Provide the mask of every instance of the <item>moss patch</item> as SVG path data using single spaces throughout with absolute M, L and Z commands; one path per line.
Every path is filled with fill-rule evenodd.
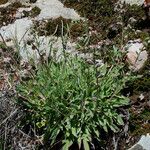
M 81 20 L 77 21 L 72 21 L 71 19 L 67 19 L 60 17 L 55 19 L 49 19 L 48 21 L 44 21 L 38 22 L 37 20 L 34 24 L 34 31 L 35 29 L 38 33 L 38 35 L 47 35 L 45 36 L 53 35 L 58 36 L 58 37 L 66 34 L 67 32 L 68 34 L 72 39 L 76 39 L 78 37 L 83 35 L 86 31 L 85 31 L 86 29 L 84 21 Z
M 50 19 L 46 21 L 44 21 L 42 20 L 41 22 L 37 21 L 34 22 L 34 30 L 38 32 L 38 35 L 42 36 L 43 35 L 49 36 L 50 35 L 54 34 L 56 36 L 61 36 L 62 34 L 62 21 L 63 23 L 63 32 L 66 33 L 67 28 L 67 24 L 71 22 L 71 20 L 62 18 L 63 17 L 60 17 L 56 19 Z
M 115 11 L 114 10 L 116 0 L 111 1 L 109 0 L 94 1 L 88 0 L 87 1 L 81 0 L 80 2 L 69 0 L 68 0 L 64 3 L 66 7 L 71 7 L 78 11 L 79 14 L 83 17 L 84 17 L 88 18 L 89 26 L 90 26 L 95 30 L 96 30 L 105 36 L 106 34 L 106 29 L 112 22 L 116 22 L 117 20 L 116 16 L 117 16 Z
M 36 6 L 32 8 L 31 11 L 25 11 L 24 9 L 23 13 L 25 17 L 29 17 L 29 16 L 33 18 L 39 15 L 41 11 L 42 10 L 38 7 Z
M 138 21 L 143 19 L 142 18 L 146 15 L 145 14 L 144 10 L 141 6 L 135 5 L 124 4 L 123 8 L 124 12 L 123 17 L 123 21 L 125 25 L 125 26 L 129 24 L 129 19 L 132 17 L 136 20 Z
M 0 27 L 4 26 L 2 25 L 7 25 L 14 22 L 16 19 L 14 16 L 15 16 L 16 12 L 19 7 L 23 7 L 23 6 L 20 2 L 17 2 L 13 3 L 6 7 L 2 8 L 0 8 Z
M 66 7 L 71 7 L 78 11 L 79 14 L 83 17 L 87 17 L 88 19 L 89 26 L 90 26 L 99 33 L 100 33 L 101 37 L 101 38 L 98 39 L 108 39 L 106 38 L 112 39 L 116 38 L 117 42 L 118 42 L 117 38 L 121 39 L 120 38 L 122 35 L 123 28 L 127 26 L 130 22 L 130 18 L 131 18 L 135 19 L 135 23 L 132 24 L 132 28 L 140 29 L 140 23 L 142 19 L 145 15 L 144 9 L 141 6 L 125 4 L 124 3 L 123 8 L 120 9 L 123 11 L 119 11 L 120 8 L 119 8 L 115 10 L 117 1 L 115 0 L 109 1 L 111 0 L 103 0 L 95 2 L 96 1 L 86 0 L 88 1 L 81 0 L 80 2 L 73 0 L 66 0 L 64 3 Z M 118 26 L 118 22 L 121 22 L 122 26 Z
M 130 125 L 130 131 L 132 135 L 132 136 L 136 136 L 145 134 L 150 133 L 150 113 L 149 109 L 145 109 L 141 112 L 142 113 L 136 114 L 132 111 L 131 112 L 132 116 L 131 114 Z
M 40 14 L 41 10 L 39 7 L 35 6 L 34 9 L 33 7 L 30 13 L 32 14 L 29 16 L 34 17 L 35 17 Z

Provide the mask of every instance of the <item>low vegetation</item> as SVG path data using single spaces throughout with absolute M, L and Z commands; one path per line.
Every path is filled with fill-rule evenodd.
M 129 104 L 129 99 L 121 94 L 121 90 L 125 87 L 126 82 L 134 78 L 128 73 L 124 72 L 124 64 L 120 62 L 109 65 L 107 63 L 99 67 L 93 60 L 94 65 L 89 65 L 85 60 L 77 57 L 71 57 L 69 56 L 64 59 L 58 62 L 52 59 L 46 64 L 39 67 L 34 77 L 28 81 L 23 82 L 18 86 L 17 90 L 19 94 L 19 98 L 18 100 L 19 104 L 23 106 L 27 113 L 28 114 L 25 120 L 25 124 L 29 124 L 37 130 L 39 134 L 38 136 L 44 136 L 44 142 L 49 142 L 52 147 L 56 144 L 62 145 L 63 149 L 68 149 L 71 145 L 76 144 L 78 145 L 79 149 L 82 147 L 87 150 L 92 147 L 94 138 L 99 144 L 101 141 L 101 130 L 105 131 L 106 133 L 111 130 L 118 133 L 120 126 L 124 125 L 123 116 L 119 111 L 119 108 L 125 106 Z
M 126 135 L 131 136 L 137 136 L 149 132 L 149 105 L 148 103 L 149 95 L 147 94 L 150 90 L 150 80 L 149 76 L 150 58 L 147 62 L 143 70 L 135 73 L 130 72 L 125 61 L 125 53 L 119 50 L 129 41 L 140 38 L 148 51 L 150 46 L 149 42 L 149 32 L 147 32 L 147 26 L 145 26 L 144 11 L 141 7 L 135 5 L 131 6 L 124 4 L 121 8 L 116 4 L 117 0 L 101 0 L 96 2 L 82 0 L 79 2 L 76 0 L 66 0 L 64 3 L 66 7 L 74 8 L 83 17 L 87 17 L 85 20 L 74 21 L 60 17 L 59 18 L 34 22 L 33 33 L 42 36 L 48 36 L 52 35 L 59 37 L 67 34 L 72 41 L 76 43 L 76 50 L 83 54 L 87 52 L 93 55 L 89 60 L 84 59 L 77 56 L 71 56 L 67 54 L 65 50 L 66 46 L 63 44 L 63 52 L 62 58 L 58 60 L 50 55 L 47 60 L 44 60 L 44 54 L 39 56 L 41 56 L 39 64 L 27 62 L 20 64 L 21 59 L 17 51 L 14 52 L 13 48 L 8 48 L 4 40 L 0 47 L 0 54 L 0 69 L 8 75 L 1 78 L 3 79 L 7 78 L 8 88 L 15 90 L 15 95 L 17 107 L 21 108 L 23 114 L 17 124 L 17 128 L 19 128 L 23 134 L 37 142 L 34 146 L 38 149 L 55 149 L 74 150 L 105 149 L 109 145 L 110 149 L 114 148 L 115 144 L 126 150 L 128 144 L 119 144 L 124 140 L 129 139 Z M 3 21 L 5 21 L 6 25 L 15 21 L 10 14 L 18 8 L 23 6 L 19 3 L 15 3 L 5 8 L 0 8 L 1 13 L 0 20 L 0 26 L 3 26 Z M 34 7 L 30 12 L 23 11 L 24 17 L 36 17 L 41 11 L 38 7 Z M 3 133 L 2 139 L 0 136 L 0 149 L 4 149 L 4 146 L 11 148 L 11 142 L 5 142 L 5 138 Z M 38 45 L 32 44 L 33 40 L 28 42 L 39 54 Z M 146 95 L 143 99 L 139 101 L 137 95 L 140 96 L 141 91 Z M 124 131 L 126 127 L 130 127 L 128 131 Z M 118 142 L 113 139 L 118 136 Z M 103 63 L 98 63 L 98 60 L 102 60 Z M 24 72 L 28 75 L 21 76 Z M 138 75 L 143 78 L 137 78 Z M 119 49 L 114 46 L 115 44 Z M 129 112 L 131 117 L 128 115 Z

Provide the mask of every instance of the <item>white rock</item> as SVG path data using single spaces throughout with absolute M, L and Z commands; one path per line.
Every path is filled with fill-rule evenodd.
M 144 66 L 146 61 L 147 61 L 148 58 L 148 54 L 146 50 L 145 50 L 141 52 L 140 53 L 135 64 L 134 71 L 138 71 L 139 70 Z
M 136 62 L 138 56 L 136 52 L 128 52 L 127 55 L 127 60 L 130 65 L 134 66 Z
M 142 5 L 144 2 L 144 0 L 119 0 L 123 3 L 124 2 L 130 4 L 131 5 L 135 4 L 138 5 Z
M 128 150 L 136 150 L 135 147 L 137 147 L 138 144 L 141 148 L 144 148 L 141 150 L 150 150 L 150 134 L 145 135 L 147 136 L 143 135 L 142 135 L 140 139 L 137 144 L 136 144 Z
M 30 29 L 32 25 L 33 24 L 31 20 L 27 18 L 21 18 L 23 19 L 18 19 L 12 24 L 6 25 L 8 26 L 2 26 L 4 27 L 0 28 L 0 32 L 4 39 L 5 40 L 9 39 L 16 40 L 19 42 L 22 40 L 26 40 L 27 37 L 29 33 Z
M 63 49 L 62 40 L 59 36 L 59 38 L 52 36 L 46 37 L 44 36 L 34 37 L 32 35 L 31 40 L 36 39 L 36 43 L 34 40 L 32 43 L 32 45 L 27 45 L 24 46 L 22 43 L 22 47 L 20 49 L 20 53 L 25 62 L 31 59 L 32 58 L 37 64 L 40 58 L 40 57 L 38 51 L 41 52 L 39 53 L 44 55 L 45 60 L 49 55 L 51 49 L 51 56 L 55 57 L 58 61 L 62 58 L 63 58 Z M 66 46 L 65 52 L 70 54 L 75 55 L 76 51 L 75 48 L 76 44 L 75 43 L 71 43 L 68 38 L 68 40 Z M 33 45 L 37 46 L 35 47 L 38 49 L 33 49 L 32 46 Z
M 142 92 L 139 97 L 141 101 L 142 100 L 145 98 Z
M 80 16 L 76 13 L 74 9 L 66 8 L 64 6 L 60 1 L 56 0 L 37 0 L 37 3 L 36 1 L 35 6 L 39 7 L 41 9 L 41 13 L 38 15 L 36 19 L 38 20 L 47 19 L 53 18 L 57 18 L 61 16 L 64 18 L 68 19 L 72 19 L 77 20 L 75 19 L 80 19 Z
M 140 40 L 135 40 L 133 41 L 129 41 L 125 48 L 127 51 L 127 61 L 129 64 L 130 66 L 128 67 L 134 71 L 137 71 L 141 69 L 144 65 L 148 58 L 148 54 L 146 50 L 142 50 L 144 49 L 144 47 L 143 43 L 140 42 Z
M 128 44 L 126 45 L 128 53 L 129 52 L 133 52 L 140 53 L 141 51 L 144 47 L 144 46 L 140 41 L 136 40 L 132 41 L 128 41 Z
M 2 4 L 1 3 L 0 8 L 4 8 L 11 4 L 12 3 L 8 2 L 4 4 Z

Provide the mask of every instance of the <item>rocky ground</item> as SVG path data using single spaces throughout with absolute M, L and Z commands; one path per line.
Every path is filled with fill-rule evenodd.
M 126 2 L 130 4 L 124 4 L 116 0 L 111 1 L 105 0 L 100 3 L 89 0 L 80 2 L 72 0 L 61 1 L 55 0 L 26 0 L 21 1 L 11 0 L 0 0 L 0 142 L 2 146 L 0 149 L 8 149 L 11 147 L 16 150 L 23 149 L 34 149 L 39 146 L 39 150 L 42 144 L 41 137 L 37 137 L 36 134 L 32 136 L 24 132 L 25 130 L 18 126 L 25 114 L 22 111 L 19 106 L 15 104 L 16 91 L 15 88 L 17 83 L 21 80 L 28 78 L 29 72 L 33 69 L 31 64 L 28 62 L 34 62 L 37 66 L 40 62 L 41 54 L 45 60 L 47 58 L 50 50 L 48 45 L 52 45 L 54 49 L 58 49 L 56 56 L 58 59 L 61 54 L 61 49 L 65 46 L 67 52 L 71 54 L 80 56 L 90 61 L 94 49 L 97 49 L 97 56 L 101 50 L 101 57 L 96 60 L 101 63 L 112 60 L 108 49 L 114 45 L 118 47 L 122 51 L 126 51 L 127 53 L 124 61 L 128 64 L 128 68 L 138 75 L 143 76 L 132 83 L 128 83 L 127 88 L 122 92 L 130 97 L 131 103 L 129 110 L 130 117 L 127 121 L 126 126 L 127 130 L 123 132 L 113 136 L 116 147 L 112 147 L 111 136 L 108 145 L 106 149 L 124 150 L 131 147 L 142 137 L 135 149 L 143 150 L 142 149 L 150 150 L 150 142 L 148 133 L 150 133 L 150 67 L 150 21 L 146 17 L 144 9 L 141 5 L 143 4 L 143 0 L 133 1 L 126 0 Z M 69 36 L 62 42 L 62 24 L 64 27 L 63 34 L 68 33 L 67 27 L 69 26 Z M 87 32 L 90 38 L 86 37 Z M 148 135 L 146 139 L 144 135 Z M 136 4 L 138 5 L 129 5 L 131 4 Z

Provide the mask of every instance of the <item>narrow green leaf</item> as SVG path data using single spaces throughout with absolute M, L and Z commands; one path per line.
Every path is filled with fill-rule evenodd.
M 77 136 L 76 131 L 76 129 L 75 128 L 71 128 L 72 134 L 76 137 Z
M 95 133 L 98 138 L 99 136 L 99 131 L 98 130 L 94 130 Z
M 79 149 L 81 149 L 82 139 L 80 138 L 78 138 L 78 145 Z
M 73 142 L 68 140 L 64 140 L 63 143 L 65 143 L 65 144 L 62 149 L 63 150 L 69 150 L 69 148 L 73 143 Z
M 90 148 L 87 140 L 85 139 L 83 139 L 83 142 L 84 150 L 90 150 Z
M 119 115 L 118 114 L 117 121 L 119 124 L 120 125 L 124 125 L 124 123 L 122 117 Z
M 103 125 L 102 128 L 103 126 L 104 131 L 108 132 L 107 125 Z

